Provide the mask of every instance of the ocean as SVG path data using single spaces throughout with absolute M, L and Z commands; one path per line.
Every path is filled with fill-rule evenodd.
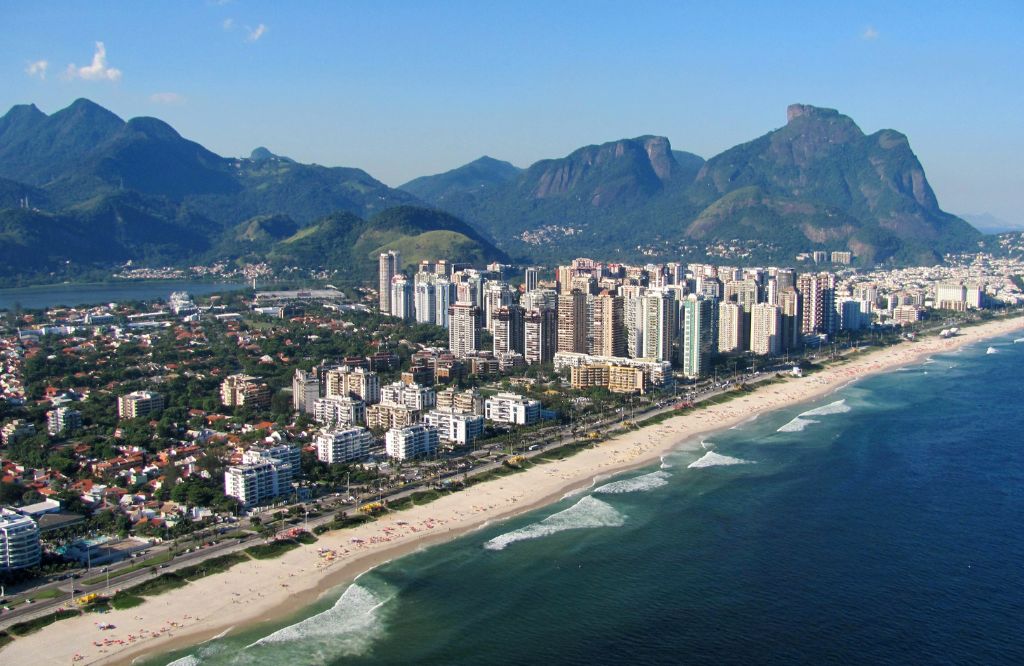
M 1024 388 L 1024 346 L 1006 338 L 982 343 L 893 372 L 863 379 L 813 403 L 759 416 L 733 429 L 705 437 L 699 451 L 671 453 L 660 464 L 608 479 L 557 503 L 386 564 L 325 596 L 318 604 L 272 626 L 241 631 L 150 662 L 165 664 L 670 664 L 873 664 L 877 663 L 1024 664 Z

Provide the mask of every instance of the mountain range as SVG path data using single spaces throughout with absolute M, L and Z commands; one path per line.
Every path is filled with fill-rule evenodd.
M 686 250 L 700 254 L 707 243 L 738 241 L 760 243 L 788 262 L 795 252 L 812 249 L 851 249 L 863 263 L 937 260 L 943 252 L 971 248 L 981 234 L 964 221 L 941 210 L 906 136 L 888 129 L 866 136 L 851 119 L 833 110 L 804 105 L 789 106 L 787 125 L 708 159 L 673 149 L 667 137 L 645 136 L 581 148 L 562 158 L 543 160 L 523 169 L 487 156 L 442 174 L 421 177 L 394 189 L 359 169 L 303 164 L 258 147 L 248 158 L 223 157 L 183 137 L 161 120 L 144 117 L 125 120 L 89 100 L 81 99 L 48 116 L 33 105 L 14 106 L 0 121 L 0 280 L 64 278 L 84 269 L 127 261 L 168 264 L 224 259 L 266 260 L 282 265 L 332 269 L 358 280 L 372 276 L 375 252 L 392 247 L 401 248 L 406 261 L 444 256 L 465 260 L 560 260 L 583 254 L 627 260 L 646 255 L 677 257 Z
M 48 116 L 32 105 L 14 106 L 0 122 L 0 278 L 39 279 L 74 276 L 74 269 L 128 261 L 168 264 L 227 258 L 252 260 L 293 261 L 299 256 L 305 268 L 332 268 L 359 280 L 374 274 L 373 251 L 397 244 L 407 248 L 404 258 L 411 262 L 422 248 L 444 254 L 464 253 L 482 260 L 508 260 L 505 254 L 458 219 L 422 205 L 417 198 L 379 182 L 360 169 L 301 164 L 258 147 L 248 158 L 224 158 L 181 136 L 170 126 L 156 118 L 136 118 L 126 121 L 89 100 L 82 99 Z M 332 245 L 342 236 L 361 252 L 349 256 Z M 379 248 L 356 243 L 360 236 L 381 240 Z M 341 236 L 315 233 L 320 227 L 339 231 L 339 224 L 346 225 Z M 295 252 L 321 241 L 323 252 Z M 292 238 L 305 233 L 301 244 Z M 367 233 L 376 224 L 378 233 Z
M 418 179 L 399 187 L 474 224 L 516 256 L 562 255 L 562 247 L 571 243 L 574 252 L 631 256 L 636 248 L 652 247 L 656 251 L 682 244 L 738 240 L 772 243 L 783 258 L 807 249 L 849 249 L 866 264 L 884 261 L 935 262 L 944 252 L 970 248 L 981 234 L 962 219 L 942 211 L 906 136 L 891 129 L 865 135 L 853 120 L 835 110 L 797 104 L 789 106 L 785 126 L 705 160 L 695 154 L 674 150 L 666 137 L 646 136 L 581 148 L 562 158 L 543 160 L 518 173 L 479 161 L 442 174 Z

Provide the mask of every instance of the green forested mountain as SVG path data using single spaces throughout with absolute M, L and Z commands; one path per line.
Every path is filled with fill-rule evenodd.
M 378 245 L 405 244 L 409 256 L 440 249 L 498 258 L 501 254 L 465 224 L 444 213 L 402 207 L 403 213 L 379 217 L 393 207 L 420 203 L 413 195 L 387 187 L 360 169 L 301 164 L 258 147 L 248 158 L 224 158 L 181 136 L 167 124 L 154 118 L 136 118 L 126 121 L 88 100 L 81 99 L 48 117 L 33 105 L 16 106 L 0 119 L 0 240 L 4 241 L 0 280 L 16 275 L 33 280 L 52 275 L 67 277 L 99 265 L 108 266 L 131 259 L 145 263 L 176 263 L 243 256 L 254 261 L 303 256 L 303 266 L 318 266 L 333 259 L 355 262 L 350 271 L 362 272 L 365 256 L 331 252 L 336 240 L 316 231 L 328 221 L 333 230 L 350 223 L 362 233 L 379 224 Z M 292 246 L 285 242 L 305 233 L 309 240 Z M 404 216 L 414 221 L 404 226 L 393 221 Z
M 224 158 L 189 140 L 155 117 L 125 120 L 83 98 L 48 116 L 32 105 L 15 106 L 0 119 L 0 235 L 5 242 L 0 278 L 40 276 L 132 260 L 167 263 L 243 257 L 306 266 L 347 263 L 345 272 L 362 276 L 371 257 L 382 249 L 399 248 L 407 261 L 445 256 L 469 262 L 511 256 L 524 261 L 559 260 L 588 253 L 610 259 L 635 259 L 651 251 L 675 257 L 685 243 L 691 250 L 717 241 L 771 241 L 782 259 L 807 249 L 850 249 L 865 263 L 884 261 L 935 261 L 945 251 L 975 248 L 981 233 L 959 218 L 943 212 L 905 135 L 889 129 L 866 136 L 852 120 L 836 111 L 804 105 L 789 106 L 787 125 L 708 159 L 673 149 L 665 137 L 645 136 L 581 148 L 562 158 L 542 160 L 524 169 L 487 157 L 442 174 L 414 179 L 399 189 L 389 188 L 360 169 L 301 164 L 260 147 L 247 158 Z M 428 210 L 422 202 L 447 211 Z
M 834 110 L 804 105 L 791 105 L 785 126 L 707 160 L 671 149 L 667 138 L 647 136 L 582 148 L 563 158 L 539 161 L 503 185 L 465 195 L 430 200 L 476 225 L 514 255 L 560 258 L 588 252 L 605 256 L 634 255 L 638 246 L 674 244 L 688 239 L 700 242 L 739 240 L 772 241 L 786 254 L 809 249 L 850 249 L 866 263 L 878 261 L 935 261 L 945 251 L 973 247 L 981 234 L 964 221 L 941 210 L 906 136 L 889 129 L 866 136 L 852 120 Z M 429 191 L 429 179 L 417 179 L 419 191 Z
M 168 199 L 227 228 L 260 214 L 286 214 L 302 225 L 339 209 L 364 217 L 396 205 L 415 202 L 414 197 L 380 183 L 360 169 L 303 165 L 258 148 L 250 158 L 224 158 L 181 136 L 170 126 L 156 118 L 135 118 L 126 122 L 88 99 L 79 99 L 67 108 L 47 116 L 32 105 L 14 106 L 0 121 L 0 177 L 40 189 L 56 207 L 65 207 L 106 194 L 128 190 Z
M 460 220 L 449 214 L 421 207 L 403 206 L 386 210 L 365 221 L 347 213 L 331 214 L 274 245 L 268 256 L 276 264 L 332 268 L 343 272 L 344 276 L 353 279 L 369 279 L 376 273 L 378 256 L 381 252 L 392 249 L 400 250 L 404 266 L 410 267 L 425 259 L 458 257 L 460 261 L 483 263 L 494 261 L 507 261 L 508 257 Z
M 473 196 L 490 191 L 507 183 L 518 175 L 522 171 L 511 163 L 485 156 L 460 167 L 438 175 L 421 177 L 399 186 L 400 189 L 409 193 L 421 200 L 436 205 L 451 197 Z

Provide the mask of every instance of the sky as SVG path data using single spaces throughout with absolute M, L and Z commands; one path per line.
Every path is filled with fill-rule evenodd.
M 15 104 L 32 102 L 48 114 L 86 96 L 123 117 L 156 116 L 172 124 L 181 134 L 224 156 L 248 155 L 258 145 L 303 162 L 358 167 L 391 186 L 458 166 L 486 154 L 524 167 L 540 159 L 563 156 L 580 146 L 647 134 L 667 135 L 674 148 L 709 157 L 785 124 L 786 105 L 797 102 L 840 109 L 869 133 L 889 127 L 907 134 L 944 209 L 957 213 L 987 213 L 1024 226 L 1024 2 L 715 2 L 516 1 L 512 2 L 267 1 L 221 0 L 122 2 L 7 0 L 0 4 L 0 113 Z

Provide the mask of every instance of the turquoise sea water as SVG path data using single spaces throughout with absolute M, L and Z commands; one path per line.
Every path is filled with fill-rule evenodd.
M 922 364 L 857 382 L 816 402 L 770 414 L 706 438 L 700 451 L 668 454 L 662 464 L 609 479 L 556 504 L 382 566 L 326 596 L 318 605 L 272 626 L 243 631 L 152 662 L 184 664 L 410 664 L 833 663 L 1024 664 L 1024 388 L 1024 346 L 1006 338 L 933 358 Z

